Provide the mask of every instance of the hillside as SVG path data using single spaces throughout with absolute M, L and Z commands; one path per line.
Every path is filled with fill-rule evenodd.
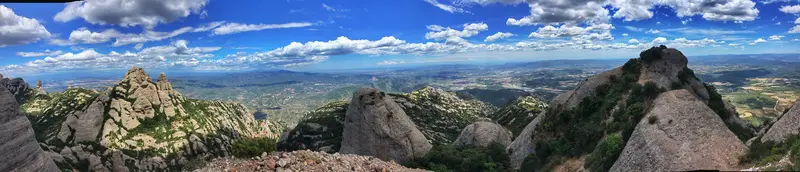
M 241 104 L 228 102 L 187 99 L 180 93 L 173 89 L 165 74 L 161 74 L 155 83 L 140 67 L 130 69 L 116 85 L 104 91 L 88 90 L 80 88 L 70 88 L 61 92 L 26 97 L 21 109 L 33 123 L 36 138 L 60 168 L 99 171 L 177 170 L 190 168 L 201 161 L 221 156 L 230 156 L 230 143 L 239 138 L 250 137 L 259 132 L 255 129 L 256 123 L 251 112 Z

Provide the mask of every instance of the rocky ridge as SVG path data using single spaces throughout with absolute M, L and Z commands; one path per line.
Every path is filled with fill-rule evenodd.
M 541 113 L 546 111 L 548 107 L 548 104 L 540 99 L 533 96 L 522 96 L 504 106 L 489 116 L 493 120 L 510 130 L 513 134 L 515 136 L 519 135 L 526 126 Z
M 0 162 L 0 171 L 60 171 L 52 159 L 42 150 L 35 138 L 34 132 L 28 119 L 19 111 L 19 107 L 13 94 L 2 84 L 0 84 Z
M 80 170 L 105 171 L 127 171 L 181 169 L 192 161 L 228 155 L 232 140 L 242 137 L 251 137 L 256 131 L 252 128 L 256 125 L 252 115 L 246 107 L 237 103 L 188 99 L 172 88 L 166 76 L 162 73 L 155 82 L 140 68 L 134 67 L 114 86 L 105 91 L 100 92 L 78 88 L 71 88 L 59 93 L 54 93 L 34 97 L 24 105 L 22 109 L 34 123 L 37 139 L 61 168 L 74 168 Z
M 379 172 L 384 171 L 413 172 L 426 171 L 418 169 L 410 169 L 390 161 L 384 161 L 374 157 L 349 154 L 340 154 L 336 153 L 332 154 L 322 152 L 302 151 L 284 152 L 275 152 L 256 157 L 249 159 L 221 158 L 216 159 L 204 167 L 194 171 L 202 172 L 239 171 L 244 172 L 267 171 L 369 171 L 375 171 Z

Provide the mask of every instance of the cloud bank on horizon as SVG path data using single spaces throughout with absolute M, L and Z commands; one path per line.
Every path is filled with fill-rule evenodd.
M 464 63 L 489 59 L 495 61 L 525 61 L 564 58 L 623 58 L 636 55 L 642 49 L 661 44 L 701 54 L 770 53 L 798 53 L 800 46 L 800 1 L 776 0 L 759 1 L 743 0 L 445 0 L 377 1 L 360 0 L 328 2 L 314 1 L 225 2 L 214 0 L 128 0 L 87 0 L 63 4 L 4 4 L 0 6 L 0 74 L 26 75 L 65 71 L 94 71 L 126 69 L 133 65 L 149 68 L 214 71 L 247 70 L 271 68 L 293 68 L 301 70 L 328 69 L 458 62 Z

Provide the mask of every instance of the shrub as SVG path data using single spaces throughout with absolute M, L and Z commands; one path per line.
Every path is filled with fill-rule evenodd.
M 662 46 L 664 45 L 657 47 L 651 47 L 651 48 L 640 53 L 640 59 L 645 62 L 649 63 L 651 62 L 662 58 L 661 54 L 661 50 L 666 48 L 666 46 Z
M 275 139 L 265 138 L 243 138 L 233 141 L 231 151 L 233 155 L 237 157 L 246 158 L 260 156 L 263 152 L 267 152 L 267 153 L 275 151 L 277 142 Z
M 672 82 L 671 86 L 671 90 L 673 90 L 682 89 L 683 87 L 682 85 L 676 82 Z
M 615 162 L 622 151 L 625 145 L 624 141 L 620 133 L 615 133 L 607 136 L 604 140 L 600 142 L 594 150 L 587 158 L 584 163 L 584 167 L 590 171 L 608 171 Z
M 437 171 L 509 171 L 508 164 L 509 158 L 505 151 L 505 149 L 502 145 L 495 143 L 486 148 L 474 147 L 459 147 L 447 144 L 434 146 L 425 156 L 413 159 L 405 164 L 407 167 L 427 169 L 439 172 Z
M 741 163 L 745 164 L 762 165 L 766 165 L 766 164 L 780 161 L 787 153 L 791 152 L 793 154 L 788 158 L 793 162 L 800 162 L 800 153 L 796 153 L 800 151 L 800 136 L 795 135 L 788 138 L 782 143 L 772 142 L 774 141 L 761 142 L 760 139 L 755 140 L 750 146 L 749 151 L 745 155 L 740 158 Z M 799 165 L 789 166 L 786 170 L 800 170 Z
M 658 122 L 658 117 L 656 116 L 650 116 L 648 119 L 648 123 L 651 124 L 656 124 L 654 123 Z
M 653 82 L 649 81 L 645 83 L 645 84 L 643 87 L 644 95 L 646 98 L 653 99 L 657 97 L 661 92 L 665 92 L 665 89 L 658 87 L 658 85 Z

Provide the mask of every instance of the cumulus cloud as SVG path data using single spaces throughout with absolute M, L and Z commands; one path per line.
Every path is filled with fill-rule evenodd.
M 168 45 L 157 46 L 145 48 L 138 52 L 121 52 L 112 51 L 105 54 L 98 52 L 93 49 L 88 49 L 75 53 L 71 52 L 58 55 L 52 52 L 46 58 L 32 61 L 19 65 L 0 67 L 0 71 L 8 71 L 12 68 L 17 67 L 22 67 L 14 72 L 47 72 L 78 69 L 123 69 L 134 65 L 142 67 L 149 67 L 160 68 L 172 66 L 179 62 L 183 63 L 191 61 L 191 59 L 202 59 L 210 62 L 209 58 L 214 56 L 208 53 L 216 51 L 221 47 L 187 47 L 188 42 L 184 40 L 177 40 Z
M 13 10 L 3 5 L 0 5 L 0 47 L 12 45 L 26 44 L 31 43 L 50 37 L 51 35 L 45 27 L 37 20 L 16 15 Z
M 653 34 L 657 34 L 661 32 L 661 31 L 655 29 L 651 29 L 647 31 L 646 32 L 646 33 Z
M 71 32 L 69 37 L 69 41 L 74 43 L 91 44 L 102 43 L 110 41 L 113 38 L 121 36 L 122 34 L 114 29 L 108 29 L 104 31 L 100 32 L 93 32 L 84 27 L 77 30 Z
M 56 51 L 52 51 L 48 49 L 43 52 L 18 52 L 17 55 L 23 57 L 33 57 L 50 56 L 55 56 L 63 54 L 63 52 L 59 50 Z
M 791 6 L 782 6 L 779 10 L 782 12 L 792 14 L 800 14 L 800 5 L 793 5 Z
M 293 23 L 275 24 L 251 24 L 229 23 L 221 26 L 214 29 L 213 32 L 214 35 L 223 35 L 243 32 L 252 31 L 257 31 L 269 29 L 290 28 L 295 28 L 312 26 L 314 24 L 307 22 L 291 22 Z
M 507 32 L 498 32 L 494 34 L 487 37 L 484 41 L 487 42 L 493 42 L 497 40 L 502 39 L 508 38 L 514 36 L 514 34 Z
M 780 40 L 784 37 L 786 36 L 778 35 L 773 35 L 768 38 L 768 39 L 772 41 Z
M 610 35 L 610 30 L 614 28 L 612 24 L 596 24 L 585 27 L 583 27 L 572 25 L 562 25 L 557 28 L 550 25 L 539 28 L 536 32 L 532 32 L 528 37 L 535 38 L 549 38 L 570 37 L 574 40 L 578 41 L 583 42 L 594 40 L 613 40 L 613 36 Z
M 668 40 L 666 38 L 662 37 L 658 37 L 656 38 L 651 42 L 654 44 L 662 44 L 667 42 Z
M 657 5 L 672 8 L 678 17 L 690 17 L 698 15 L 702 16 L 704 19 L 712 21 L 752 21 L 758 16 L 759 10 L 755 8 L 755 3 L 750 0 L 580 0 L 568 0 L 564 1 L 560 0 L 543 0 L 539 1 L 529 0 L 461 0 L 459 4 L 473 4 L 488 5 L 496 3 L 509 4 L 514 4 L 527 3 L 530 8 L 530 14 L 520 19 L 511 18 L 507 19 L 507 25 L 511 25 L 524 26 L 542 24 L 561 24 L 570 23 L 574 24 L 583 23 L 607 23 L 610 17 L 618 18 L 622 18 L 626 21 L 632 21 L 648 19 L 653 17 L 652 9 Z M 609 16 L 609 10 L 604 8 L 607 5 L 616 10 L 613 16 Z
M 424 1 L 434 6 L 450 13 L 470 13 L 470 12 L 461 8 L 456 7 L 451 5 L 448 5 L 440 3 L 436 0 L 426 0 Z
M 462 38 L 471 37 L 483 31 L 488 30 L 488 25 L 484 23 L 468 23 L 463 25 L 463 30 L 459 31 L 448 27 L 447 28 L 437 25 L 430 25 L 426 27 L 432 32 L 425 33 L 425 39 L 443 40 L 452 37 L 460 37 Z
M 788 33 L 800 33 L 800 25 L 797 25 L 795 26 L 788 31 Z
M 760 43 L 765 43 L 768 41 L 762 38 L 759 38 L 755 40 L 751 43 L 750 44 L 750 45 L 754 45 Z
M 138 0 L 134 1 L 124 0 L 86 0 L 82 1 L 69 3 L 65 8 L 54 17 L 54 21 L 67 22 L 79 18 L 83 19 L 89 23 L 105 25 L 106 24 L 124 26 L 122 27 L 136 26 L 140 25 L 148 28 L 152 28 L 160 23 L 169 23 L 181 18 L 189 16 L 191 14 L 200 14 L 202 9 L 208 2 L 208 0 Z
M 636 39 L 631 39 L 627 42 L 633 44 L 637 44 L 640 42 Z

